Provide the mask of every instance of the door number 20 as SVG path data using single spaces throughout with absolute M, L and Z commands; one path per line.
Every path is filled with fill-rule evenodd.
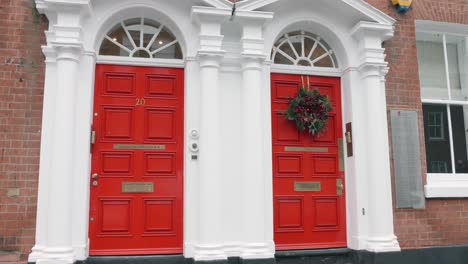
M 146 100 L 143 98 L 136 98 L 136 106 L 142 106 L 146 104 Z

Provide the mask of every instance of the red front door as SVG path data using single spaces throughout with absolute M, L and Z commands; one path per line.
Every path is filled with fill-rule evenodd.
M 307 78 L 299 75 L 271 74 L 273 158 L 274 230 L 274 239 L 278 250 L 329 248 L 346 247 L 346 233 L 345 194 L 341 184 L 344 184 L 343 161 L 340 154 L 339 140 L 342 136 L 342 126 L 340 84 L 340 78 L 318 77 L 309 76 L 311 89 L 318 88 L 321 93 L 329 96 L 333 106 L 333 111 L 328 122 L 327 129 L 321 136 L 313 137 L 307 132 L 300 133 L 296 127 L 294 122 L 286 120 L 283 113 L 287 108 L 289 98 L 295 97 L 302 84 L 302 80 L 307 83 Z
M 94 101 L 93 129 L 95 133 L 95 142 L 92 147 L 92 169 L 90 175 L 91 188 L 89 230 L 91 255 L 125 255 L 181 253 L 183 238 L 183 100 L 183 69 L 178 69 L 101 65 L 97 64 Z

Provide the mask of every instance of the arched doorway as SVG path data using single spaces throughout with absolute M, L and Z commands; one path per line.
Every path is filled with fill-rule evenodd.
M 95 78 L 92 147 L 92 160 L 90 180 L 90 220 L 89 225 L 90 255 L 130 255 L 183 253 L 183 195 L 184 87 L 184 70 L 180 68 L 130 66 L 97 63 Z M 166 26 L 149 18 L 139 17 L 122 21 L 109 30 L 104 37 L 99 50 L 99 55 L 141 58 L 146 60 L 161 59 L 181 60 L 183 56 L 178 40 Z
M 338 63 L 333 51 L 325 41 L 315 34 L 301 30 L 286 33 L 277 40 L 272 50 L 272 60 L 274 64 L 287 65 L 290 73 L 271 73 L 272 137 L 274 225 L 274 238 L 277 250 L 329 248 L 346 247 L 346 208 L 344 188 L 344 159 L 342 135 L 341 82 L 340 77 L 332 77 L 294 74 L 295 69 L 313 68 L 332 69 L 338 68 Z M 301 88 L 308 90 L 318 90 L 320 94 L 325 95 L 329 98 L 333 109 L 329 114 L 329 118 L 324 132 L 318 135 L 311 135 L 306 130 L 302 132 L 298 130 L 294 121 L 285 119 L 285 112 L 288 107 L 290 100 L 296 96 Z

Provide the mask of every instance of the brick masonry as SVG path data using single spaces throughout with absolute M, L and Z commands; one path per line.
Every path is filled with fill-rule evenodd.
M 35 12 L 33 0 L 0 0 L 0 263 L 24 263 L 34 243 L 34 238 L 41 121 L 43 93 L 44 67 L 40 44 L 45 42 L 43 31 L 47 28 L 47 20 Z M 415 0 L 411 10 L 404 15 L 398 14 L 388 0 L 367 0 L 373 5 L 397 20 L 395 37 L 385 43 L 390 70 L 387 77 L 387 101 L 388 109 L 406 109 L 415 110 L 421 113 L 420 93 L 416 52 L 414 19 L 421 19 L 468 24 L 468 0 Z M 468 244 L 468 199 L 432 199 L 427 201 L 427 208 L 423 210 L 395 210 L 394 216 L 396 233 L 403 248 L 412 248 L 438 245 L 461 244 Z M 420 121 L 422 165 L 424 172 L 426 167 L 424 153 L 422 118 Z M 7 253 L 3 251 L 20 253 Z
M 45 43 L 44 32 L 48 23 L 45 18 L 38 15 L 33 6 L 33 0 L 0 0 L 0 263 L 15 263 L 15 259 L 24 263 L 34 242 L 39 160 L 40 136 L 44 79 L 44 58 L 41 51 L 41 43 Z M 20 255 L 7 253 L 1 251 L 13 251 L 20 252 Z

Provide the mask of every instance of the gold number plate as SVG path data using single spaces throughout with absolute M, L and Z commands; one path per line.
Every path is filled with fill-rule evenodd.
M 294 182 L 294 191 L 297 192 L 320 192 L 321 190 L 321 182 Z
M 152 182 L 122 182 L 122 193 L 153 193 L 154 191 L 154 183 Z

